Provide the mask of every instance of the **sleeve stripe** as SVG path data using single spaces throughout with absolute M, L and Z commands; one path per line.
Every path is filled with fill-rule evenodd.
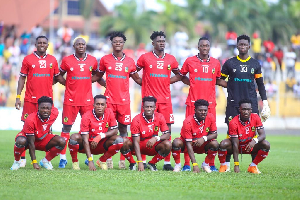
M 137 70 L 136 70 L 132 72 L 130 72 L 130 74 L 134 74 L 137 73 Z
M 25 76 L 26 78 L 27 74 L 20 73 L 21 76 Z
M 179 70 L 178 66 L 177 68 L 171 70 Z
M 81 132 L 82 136 L 83 135 L 89 134 L 89 132 Z
M 221 77 L 222 76 L 226 78 L 228 77 L 228 75 L 221 73 Z
M 61 74 L 59 73 L 58 73 L 53 76 L 57 76 Z
M 62 72 L 65 72 L 65 70 L 63 70 L 60 66 L 59 70 Z
M 262 73 L 258 74 L 255 74 L 255 79 L 260 78 L 262 77 Z
M 166 134 L 170 132 L 167 130 L 168 131 L 163 131 L 162 134 Z
M 33 136 L 34 136 L 34 133 L 26 133 L 26 135 Z
M 185 76 L 179 71 L 178 74 L 181 76 Z
M 141 135 L 138 133 L 136 134 L 132 134 L 132 137 L 137 137 Z
M 264 129 L 264 128 L 265 127 L 261 126 L 256 128 L 257 130 Z
M 192 142 L 192 139 L 184 139 L 188 142 Z
M 118 128 L 117 124 L 116 126 L 111 126 L 110 129 L 114 129 Z
M 135 66 L 140 69 L 143 68 L 137 65 Z
M 238 138 L 238 135 L 229 135 L 229 137 L 234 138 Z

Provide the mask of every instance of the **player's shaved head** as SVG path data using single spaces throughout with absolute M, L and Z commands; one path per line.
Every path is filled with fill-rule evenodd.
M 53 101 L 52 98 L 45 96 L 43 96 L 39 98 L 38 101 L 38 105 L 40 105 L 42 103 L 51 103 L 49 104 L 53 105 Z

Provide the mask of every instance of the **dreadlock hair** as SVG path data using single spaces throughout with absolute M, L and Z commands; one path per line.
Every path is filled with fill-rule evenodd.
M 209 105 L 208 101 L 207 101 L 203 99 L 200 99 L 196 100 L 194 104 L 195 108 L 197 108 L 199 106 L 207 106 L 208 107 Z
M 252 101 L 249 99 L 243 99 L 239 101 L 239 106 L 241 106 L 241 104 L 247 103 L 252 104 Z
M 122 39 L 125 41 L 126 41 L 126 37 L 125 36 L 122 32 L 116 31 L 115 31 L 110 34 L 110 39 L 112 42 L 113 38 L 118 37 L 124 38 Z
M 165 37 L 166 39 L 166 36 L 164 32 L 162 31 L 153 31 L 153 32 L 150 37 L 151 40 L 153 41 L 156 37 L 161 36 Z
M 143 103 L 147 101 L 148 102 L 154 102 L 156 105 L 157 99 L 155 97 L 151 96 L 147 96 L 143 98 L 142 101 Z
M 38 101 L 38 105 L 42 104 L 40 103 L 46 103 L 44 102 L 49 103 L 52 105 L 53 105 L 53 101 L 52 98 L 51 98 L 47 96 L 43 96 L 39 98 Z
M 241 35 L 237 37 L 237 43 L 241 40 L 243 39 L 248 41 L 250 45 L 251 40 L 250 42 L 250 37 L 246 35 Z

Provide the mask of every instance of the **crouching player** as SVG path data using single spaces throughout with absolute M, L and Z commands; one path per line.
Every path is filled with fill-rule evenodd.
M 91 154 L 97 155 L 99 154 L 103 154 L 100 158 L 96 163 L 101 169 L 106 170 L 108 169 L 107 162 L 106 164 L 107 159 L 114 155 L 122 148 L 123 144 L 123 138 L 117 135 L 118 127 L 114 115 L 113 111 L 109 108 L 107 108 L 106 99 L 105 95 L 96 95 L 94 98 L 94 109 L 89 111 L 83 115 L 81 122 L 80 129 L 79 133 L 72 134 L 69 140 L 69 148 L 73 163 L 72 166 L 74 170 L 80 170 L 79 164 L 77 156 L 78 152 L 82 153 L 86 153 L 89 162 L 88 165 L 90 170 L 95 171 L 96 169 Z
M 233 118 L 229 123 L 229 134 L 230 138 L 223 140 L 220 144 L 218 155 L 221 164 L 219 172 L 224 172 L 229 171 L 225 162 L 227 153 L 232 154 L 233 152 L 234 162 L 234 170 L 236 173 L 240 173 L 239 165 L 239 161 L 238 157 L 239 153 L 252 154 L 252 162 L 248 168 L 248 172 L 252 173 L 259 174 L 260 172 L 257 167 L 258 163 L 265 159 L 270 149 L 270 143 L 265 140 L 265 132 L 260 118 L 258 114 L 252 112 L 251 101 L 247 99 L 239 101 L 239 110 L 240 114 Z M 256 137 L 256 129 L 258 134 L 258 137 Z
M 18 133 L 15 139 L 14 154 L 15 160 L 10 170 L 16 170 L 20 168 L 20 158 L 25 149 L 29 149 L 29 151 L 34 169 L 40 169 L 40 168 L 36 160 L 35 149 L 48 152 L 45 157 L 38 163 L 43 167 L 51 171 L 53 168 L 50 162 L 53 158 L 57 156 L 64 148 L 66 144 L 65 139 L 57 135 L 52 134 L 50 129 L 52 125 L 55 121 L 58 115 L 58 109 L 53 106 L 53 100 L 49 97 L 43 96 L 38 99 L 38 112 L 33 113 L 28 116 L 23 127 L 22 132 Z
M 209 104 L 207 100 L 200 99 L 194 102 L 195 110 L 195 114 L 189 116 L 184 120 L 182 129 L 181 130 L 181 137 L 173 140 L 172 147 L 172 153 L 175 163 L 174 171 L 178 173 L 181 169 L 180 154 L 182 152 L 187 152 L 193 164 L 193 172 L 200 173 L 199 167 L 196 161 L 194 153 L 200 154 L 207 153 L 205 160 L 202 164 L 202 168 L 205 172 L 210 173 L 212 172 L 209 165 L 215 158 L 219 145 L 215 139 L 217 138 L 217 131 L 216 122 L 212 113 L 208 113 L 208 108 Z
M 157 99 L 152 96 L 147 96 L 142 99 L 144 111 L 133 118 L 131 126 L 131 138 L 128 139 L 133 143 L 129 145 L 131 149 L 134 149 L 133 154 L 135 154 L 137 158 L 138 168 L 139 171 L 144 171 L 144 167 L 141 155 L 142 154 L 150 156 L 154 156 L 151 161 L 148 162 L 148 166 L 151 171 L 157 171 L 156 164 L 159 161 L 163 159 L 170 153 L 171 149 L 171 142 L 169 141 L 170 135 L 169 129 L 166 123 L 166 121 L 163 115 L 157 112 L 155 112 Z M 162 136 L 158 136 L 159 129 L 162 133 Z M 135 164 L 133 167 L 130 166 L 131 171 L 135 169 Z

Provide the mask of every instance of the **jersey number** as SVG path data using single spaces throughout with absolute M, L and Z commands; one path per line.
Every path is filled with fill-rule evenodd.
M 84 71 L 84 68 L 85 64 L 78 64 L 80 67 L 80 71 Z
M 209 66 L 205 65 L 203 67 L 203 73 L 208 73 L 208 70 Z
M 163 69 L 164 61 L 157 61 L 157 68 L 159 69 Z
M 125 115 L 125 120 L 123 121 L 127 122 L 130 122 L 130 115 Z
M 116 63 L 116 65 L 115 70 L 118 71 L 122 71 L 122 67 L 123 63 Z
M 247 66 L 245 65 L 241 65 L 241 72 L 247 72 Z

